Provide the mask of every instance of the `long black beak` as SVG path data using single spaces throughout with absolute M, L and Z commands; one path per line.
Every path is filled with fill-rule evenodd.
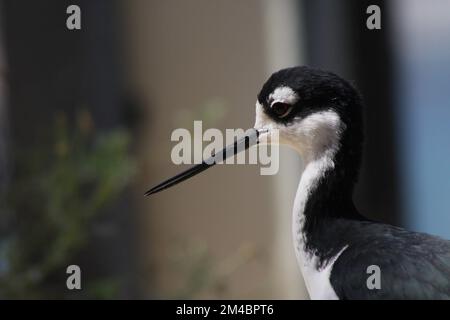
M 266 129 L 250 129 L 246 131 L 246 135 L 239 139 L 232 144 L 226 147 L 218 153 L 214 154 L 206 160 L 203 160 L 202 163 L 194 166 L 161 183 L 147 191 L 145 194 L 147 196 L 161 191 L 175 185 L 200 173 L 220 162 L 245 150 L 259 142 L 259 134 L 269 131 Z

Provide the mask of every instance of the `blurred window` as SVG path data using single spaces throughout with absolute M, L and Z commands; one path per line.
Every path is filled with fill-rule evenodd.
M 450 1 L 442 0 L 427 1 L 415 0 L 392 1 L 393 22 L 396 28 L 393 44 L 396 55 L 396 64 L 398 73 L 396 78 L 397 106 L 397 125 L 398 131 L 403 190 L 403 198 L 406 214 L 404 218 L 406 225 L 412 229 L 431 233 L 450 238 L 450 17 Z

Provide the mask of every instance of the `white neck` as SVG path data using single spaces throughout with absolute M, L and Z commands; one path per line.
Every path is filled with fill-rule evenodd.
M 293 229 L 294 243 L 296 251 L 303 250 L 304 239 L 303 228 L 305 217 L 304 213 L 306 204 L 308 199 L 327 170 L 332 170 L 334 167 L 334 155 L 336 150 L 329 148 L 323 154 L 306 163 L 305 168 L 302 174 L 297 191 L 294 203 L 293 214 Z
M 325 121 L 329 125 L 316 128 L 314 135 L 310 135 L 311 139 L 307 140 L 303 139 L 303 144 L 297 148 L 301 154 L 306 166 L 301 177 L 294 202 L 292 231 L 296 256 L 310 296 L 314 299 L 336 299 L 337 297 L 329 282 L 329 277 L 332 265 L 338 256 L 333 259 L 320 270 L 317 267 L 317 257 L 312 253 L 307 252 L 305 248 L 305 236 L 303 229 L 305 218 L 304 212 L 308 199 L 315 190 L 319 182 L 328 170 L 333 170 L 335 165 L 334 161 L 334 157 L 339 147 L 339 140 L 341 125 L 340 121 L 336 114 L 325 113 L 320 120 L 321 125 L 324 124 L 323 120 L 325 116 L 333 121 Z M 317 123 L 317 116 L 313 121 L 306 119 L 309 123 Z
M 318 259 L 315 254 L 307 251 L 305 241 L 305 235 L 303 232 L 303 228 L 305 220 L 304 210 L 309 197 L 312 193 L 320 180 L 328 169 L 332 169 L 334 165 L 333 158 L 333 152 L 330 150 L 317 159 L 307 163 L 304 171 L 300 180 L 294 203 L 292 228 L 295 252 L 298 263 L 308 291 L 311 299 L 324 299 L 328 300 L 333 299 L 339 299 L 332 287 L 329 279 L 332 267 L 335 261 L 345 248 L 341 249 L 339 253 L 325 265 L 320 269 L 317 267 Z
M 295 199 L 293 213 L 294 240 L 296 244 L 296 248 L 303 240 L 302 228 L 304 220 L 304 215 L 305 207 L 309 197 L 315 189 L 320 179 L 324 176 L 325 172 L 334 168 L 334 157 L 339 148 L 339 143 L 341 131 L 345 128 L 341 121 L 339 116 L 332 110 L 312 114 L 304 119 L 289 133 L 292 137 L 290 143 L 300 154 L 305 164 L 305 168 L 302 174 Z
M 295 199 L 293 212 L 294 216 L 294 241 L 297 243 L 302 240 L 302 225 L 304 218 L 304 212 L 307 201 L 309 197 L 326 171 L 334 169 L 334 159 L 335 155 L 339 148 L 339 142 L 342 131 L 345 127 L 336 112 L 330 110 L 312 114 L 301 120 L 299 124 L 286 133 L 288 137 L 288 143 L 298 151 L 303 159 L 305 164 L 305 168 L 302 174 Z

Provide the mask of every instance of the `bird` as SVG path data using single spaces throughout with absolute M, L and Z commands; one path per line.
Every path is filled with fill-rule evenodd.
M 296 258 L 308 292 L 311 299 L 325 300 L 406 299 L 450 299 L 450 241 L 433 235 L 411 231 L 367 218 L 358 211 L 353 200 L 353 194 L 361 166 L 364 136 L 363 131 L 363 113 L 364 105 L 362 96 L 354 86 L 334 73 L 305 66 L 297 66 L 280 70 L 272 74 L 264 84 L 257 96 L 254 131 L 234 144 L 244 144 L 247 149 L 254 141 L 259 142 L 266 135 L 275 130 L 279 131 L 279 143 L 287 145 L 296 150 L 305 163 L 296 193 L 292 213 L 292 236 Z M 209 161 L 195 166 L 147 191 L 146 196 L 174 185 L 203 171 L 216 163 Z M 371 278 L 376 271 L 378 278 Z

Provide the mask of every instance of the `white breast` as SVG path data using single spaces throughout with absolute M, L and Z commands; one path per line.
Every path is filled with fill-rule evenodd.
M 331 271 L 336 260 L 346 248 L 345 246 L 338 254 L 329 261 L 327 265 L 320 269 L 316 269 L 317 257 L 307 252 L 302 248 L 296 249 L 296 256 L 309 294 L 311 299 L 316 300 L 337 300 L 338 298 L 330 282 L 330 277 Z

